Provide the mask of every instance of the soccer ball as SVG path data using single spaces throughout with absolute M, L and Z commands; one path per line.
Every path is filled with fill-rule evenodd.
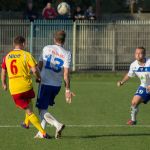
M 57 6 L 57 10 L 60 15 L 64 15 L 69 13 L 70 11 L 70 7 L 66 2 L 62 2 Z

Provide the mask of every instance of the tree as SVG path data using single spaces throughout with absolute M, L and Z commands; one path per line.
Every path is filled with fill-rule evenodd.
M 18 10 L 23 9 L 23 8 L 25 5 L 26 1 L 24 0 L 11 0 L 13 1 L 9 0 L 1 0 L 0 6 L 0 10 L 8 10 L 6 11 L 13 10 L 11 11 L 15 10 L 14 11 Z

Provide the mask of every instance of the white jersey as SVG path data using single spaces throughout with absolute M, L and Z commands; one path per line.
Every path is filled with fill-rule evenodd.
M 66 51 L 63 47 L 56 45 L 48 45 L 44 47 L 41 55 L 39 59 L 39 61 L 43 61 L 43 66 L 41 72 L 41 83 L 47 85 L 57 86 L 61 86 L 63 75 L 63 68 L 69 68 L 71 63 L 71 55 L 70 51 Z
M 132 64 L 131 62 L 129 73 L 128 71 L 128 76 L 131 77 L 137 76 L 140 80 L 141 82 L 140 86 L 144 87 L 148 87 L 146 86 L 150 85 L 150 59 L 146 59 L 145 65 L 143 66 L 141 66 L 139 65 L 137 60 L 135 60 Z

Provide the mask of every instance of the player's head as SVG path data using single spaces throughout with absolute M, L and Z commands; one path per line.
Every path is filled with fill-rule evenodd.
M 135 51 L 135 59 L 139 61 L 143 61 L 141 60 L 145 59 L 146 53 L 146 49 L 143 47 L 137 47 Z
M 16 36 L 14 39 L 14 46 L 20 48 L 24 48 L 25 44 L 25 38 L 22 36 Z
M 55 44 L 58 44 L 63 45 L 65 42 L 66 35 L 65 31 L 61 30 L 62 31 L 57 31 L 54 35 L 54 40 Z

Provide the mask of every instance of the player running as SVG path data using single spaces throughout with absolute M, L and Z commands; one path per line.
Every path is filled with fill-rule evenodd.
M 41 55 L 39 59 L 39 67 L 41 71 L 41 82 L 39 86 L 39 88 L 36 106 L 39 110 L 39 112 L 41 120 L 41 125 L 45 130 L 46 122 L 50 124 L 56 128 L 55 138 L 57 139 L 61 137 L 61 133 L 65 126 L 65 125 L 59 122 L 48 112 L 48 108 L 49 106 L 53 106 L 55 104 L 54 100 L 56 96 L 59 92 L 61 88 L 62 80 L 63 76 L 64 78 L 65 85 L 66 91 L 65 90 L 66 101 L 67 103 L 71 103 L 72 96 L 74 96 L 74 95 L 70 90 L 70 85 L 69 70 L 71 62 L 71 53 L 63 48 L 64 42 L 65 44 L 65 39 L 66 35 L 64 31 L 57 31 L 54 36 L 54 45 L 48 45 L 44 47 Z M 35 138 L 40 138 L 40 134 L 38 132 Z
M 122 86 L 127 81 L 132 77 L 136 76 L 140 79 L 141 83 L 136 92 L 132 100 L 131 105 L 131 119 L 126 123 L 129 125 L 135 125 L 137 123 L 136 118 L 136 116 L 138 112 L 138 108 L 139 104 L 143 103 L 146 104 L 150 99 L 150 59 L 147 59 L 146 56 L 146 51 L 144 47 L 137 47 L 135 51 L 135 61 L 131 63 L 129 71 L 124 77 L 122 80 L 117 82 L 118 87 Z
M 14 49 L 11 51 L 3 58 L 1 76 L 3 90 L 7 90 L 6 76 L 8 73 L 9 85 L 9 89 L 16 106 L 24 110 L 26 114 L 24 122 L 21 126 L 27 129 L 29 128 L 29 124 L 30 122 L 41 132 L 42 136 L 42 138 L 50 138 L 48 134 L 46 134 L 46 131 L 42 128 L 38 119 L 32 110 L 32 106 L 31 99 L 35 97 L 35 94 L 33 90 L 32 81 L 30 73 L 30 69 L 32 71 L 37 80 L 41 80 L 40 74 L 37 68 L 37 64 L 35 60 L 31 55 L 29 52 L 24 51 L 25 43 L 25 38 L 21 36 L 17 36 L 14 40 Z

